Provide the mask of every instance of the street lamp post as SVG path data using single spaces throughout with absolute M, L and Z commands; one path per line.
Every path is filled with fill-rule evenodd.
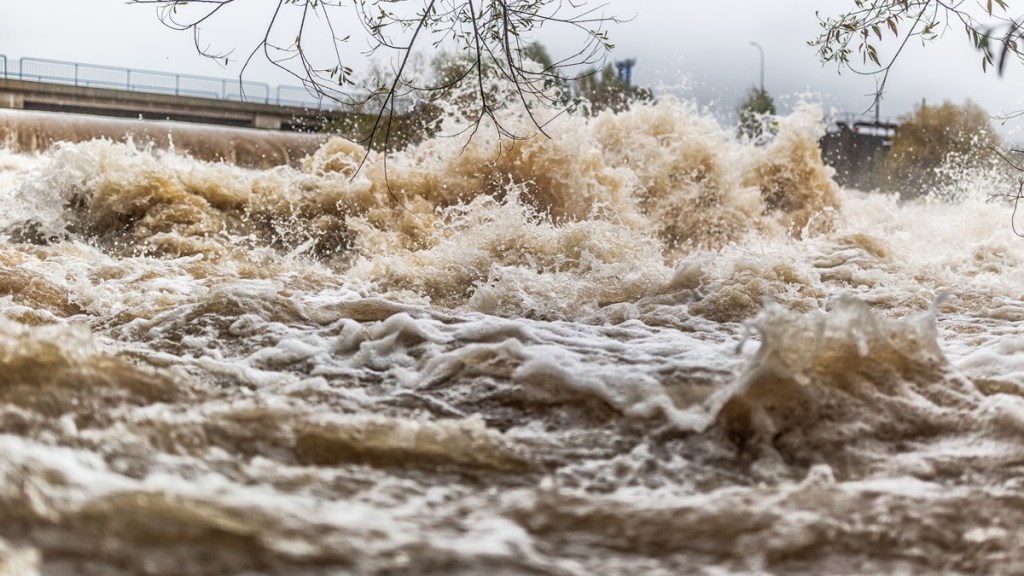
M 750 44 L 758 49 L 760 54 L 760 90 L 763 94 L 765 92 L 764 79 L 764 51 L 762 47 L 758 42 L 752 41 Z

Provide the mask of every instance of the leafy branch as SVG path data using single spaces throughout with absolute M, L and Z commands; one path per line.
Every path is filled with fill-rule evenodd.
M 981 53 L 981 66 L 984 72 L 994 68 L 1001 75 L 1012 57 L 1024 62 L 1024 45 L 1021 41 L 1022 18 L 1008 16 L 1008 3 L 1004 0 L 986 0 L 975 2 L 964 0 L 854 0 L 854 9 L 835 16 L 824 17 L 818 12 L 821 34 L 808 44 L 817 48 L 819 58 L 822 62 L 835 64 L 841 69 L 849 69 L 858 74 L 873 75 L 878 79 L 873 107 L 877 105 L 883 93 L 891 69 L 912 38 L 924 44 L 934 41 L 950 29 L 962 28 L 972 46 Z M 888 38 L 900 41 L 892 55 L 886 58 L 879 56 L 879 45 Z M 859 65 L 854 62 L 857 56 L 860 61 Z

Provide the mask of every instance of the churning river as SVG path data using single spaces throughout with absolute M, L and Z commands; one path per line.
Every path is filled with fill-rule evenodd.
M 1011 230 L 1011 206 L 988 198 L 1016 188 L 1006 177 L 965 169 L 954 186 L 914 201 L 838 188 L 819 158 L 820 114 L 806 107 L 781 120 L 779 136 L 766 146 L 747 145 L 689 105 L 668 100 L 594 118 L 563 116 L 547 128 L 553 138 L 533 138 L 500 148 L 485 130 L 472 142 L 442 137 L 357 168 L 364 152 L 354 144 L 331 139 L 298 167 L 251 169 L 109 140 L 60 145 L 44 153 L 0 151 L 0 574 L 97 575 L 557 574 L 1021 574 L 1024 567 L 1024 242 Z

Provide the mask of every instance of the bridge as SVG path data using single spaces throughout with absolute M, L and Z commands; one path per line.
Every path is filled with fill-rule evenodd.
M 104 66 L 24 57 L 14 61 L 0 54 L 0 108 L 85 114 L 152 120 L 170 120 L 273 130 L 306 132 L 318 130 L 331 121 L 353 113 L 332 102 L 314 97 L 304 87 L 280 86 L 273 89 L 265 83 Z

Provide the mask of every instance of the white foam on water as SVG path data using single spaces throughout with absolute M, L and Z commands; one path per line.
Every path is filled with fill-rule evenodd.
M 821 114 L 807 105 L 780 121 L 779 137 L 764 147 L 743 143 L 689 103 L 668 99 L 615 114 L 558 117 L 549 127 L 553 139 L 529 139 L 504 148 L 487 132 L 470 144 L 440 137 L 394 154 L 384 162 L 357 145 L 332 139 L 300 166 L 253 170 L 110 141 L 63 144 L 41 155 L 0 154 L 0 452 L 0 569 L 121 571 L 157 574 L 389 572 L 502 573 L 1015 573 L 1024 568 L 1018 531 L 1019 435 L 1024 426 L 1024 265 L 1007 204 L 988 201 L 1009 182 L 998 167 L 961 169 L 949 187 L 915 201 L 837 188 L 817 151 Z

